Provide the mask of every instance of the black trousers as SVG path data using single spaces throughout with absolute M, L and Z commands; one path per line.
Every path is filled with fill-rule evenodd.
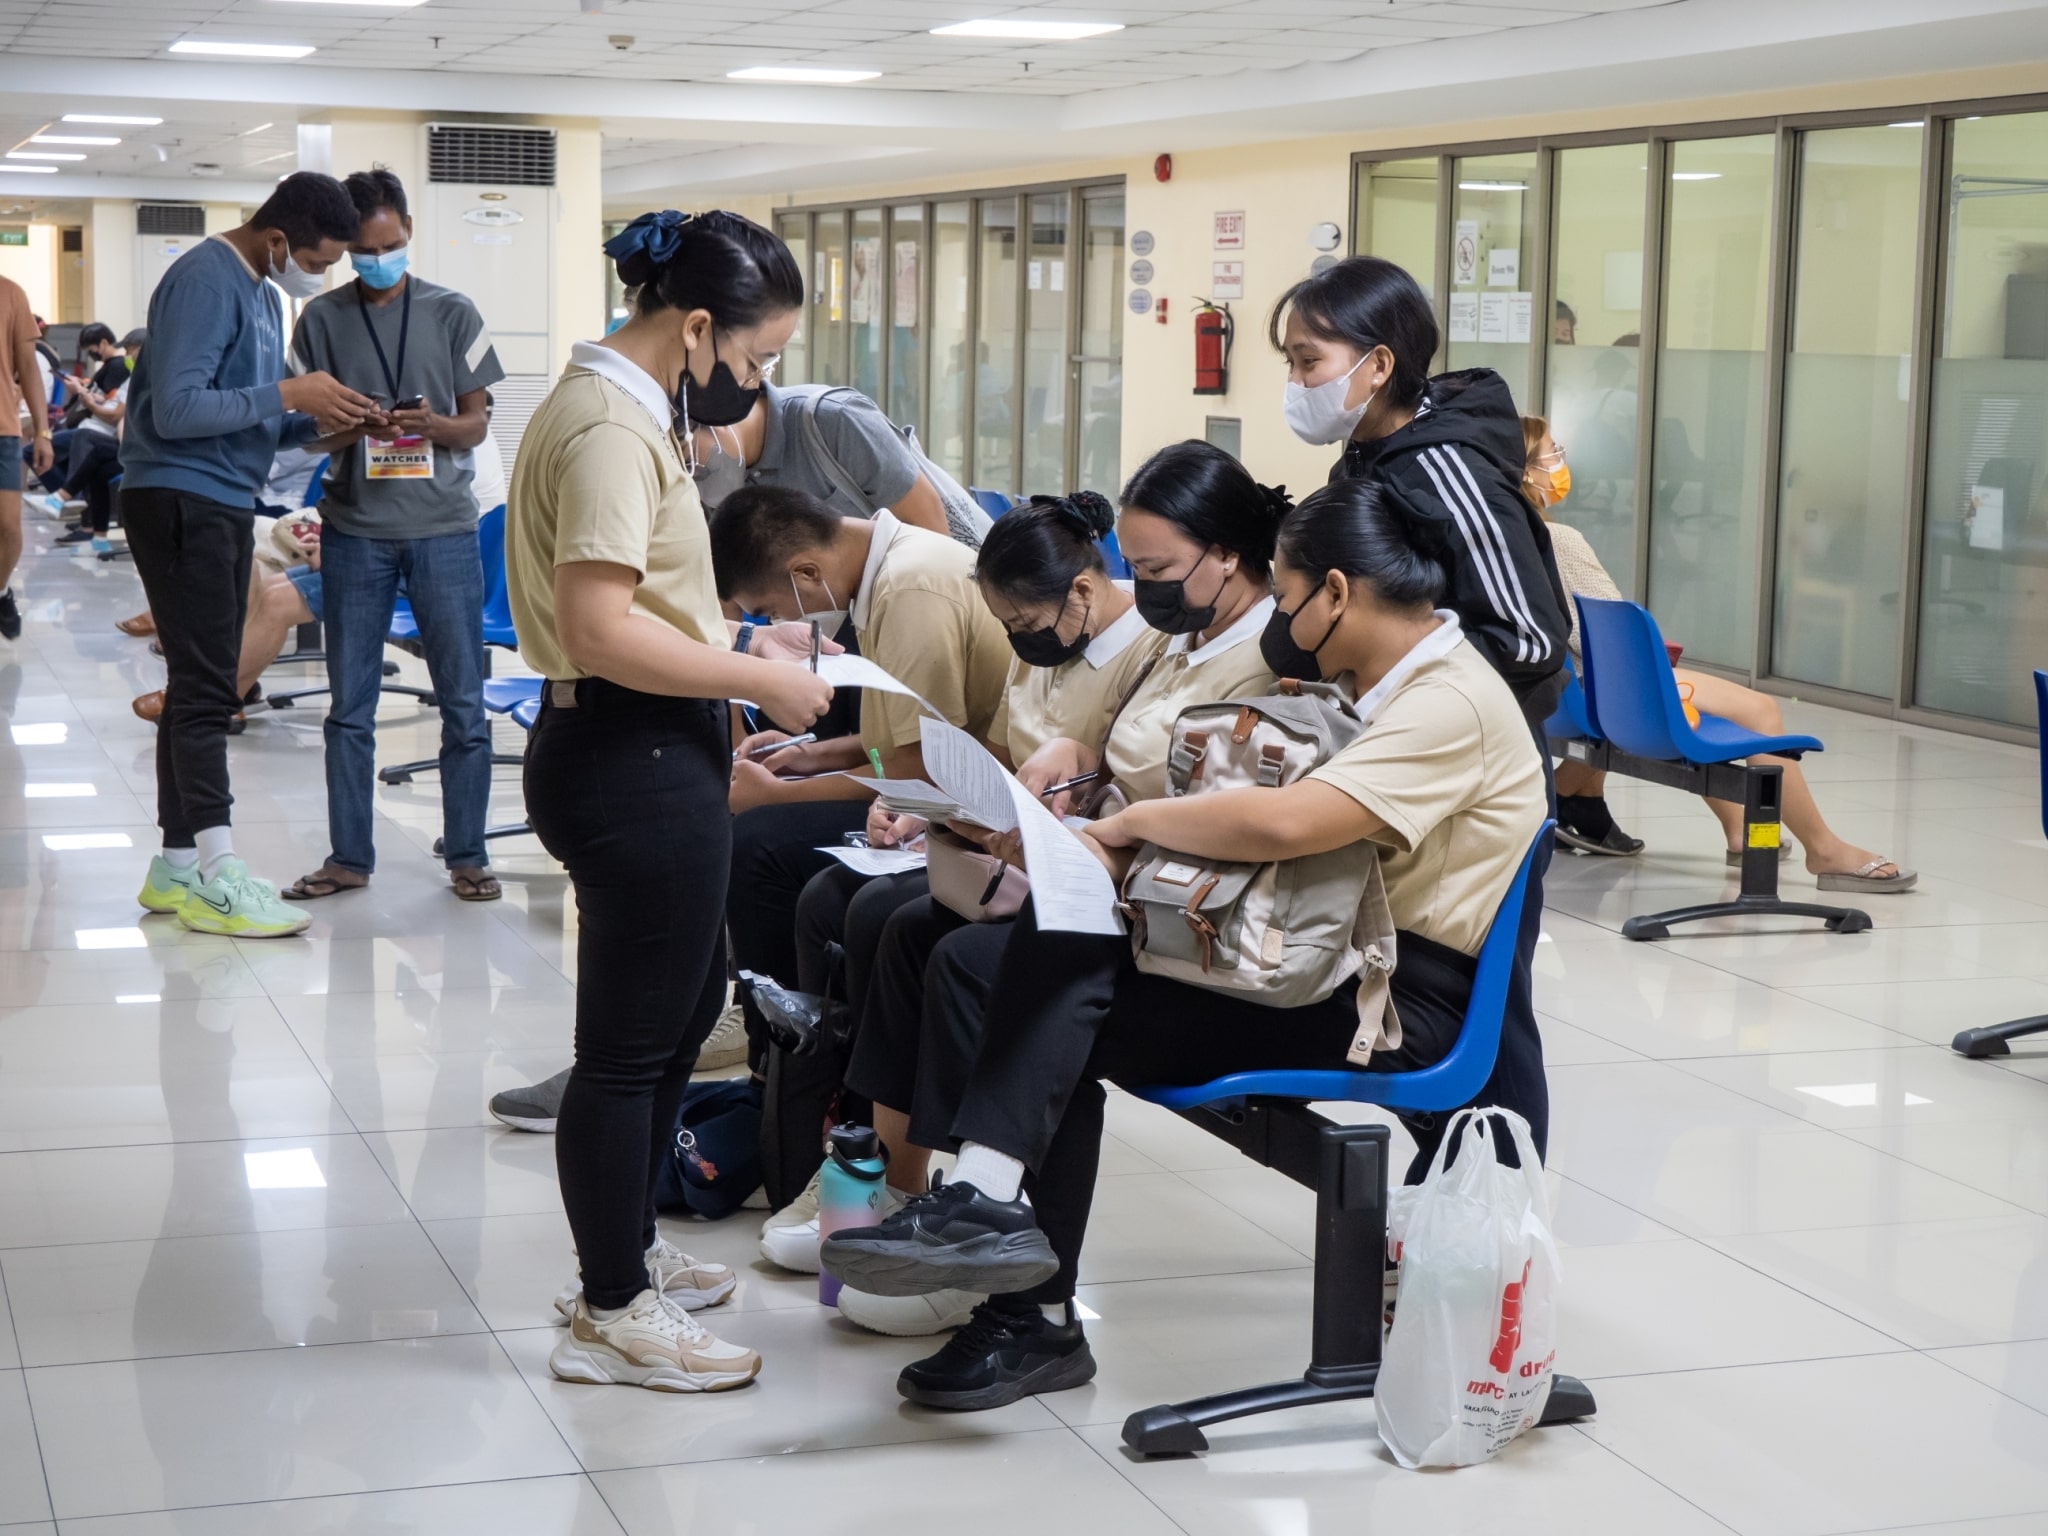
M 232 800 L 227 759 L 227 731 L 240 702 L 236 679 L 253 551 L 253 509 L 230 506 L 180 490 L 122 487 L 122 519 L 156 625 L 167 668 L 166 700 L 157 735 L 158 821 L 166 848 L 192 848 L 198 831 L 229 824 Z
M 769 976 L 785 987 L 800 986 L 796 934 L 796 912 L 799 898 L 809 880 L 834 861 L 817 848 L 839 843 L 845 833 L 865 826 L 869 802 L 864 799 L 761 805 L 730 818 L 732 855 L 730 884 L 725 893 L 726 917 L 736 967 Z
M 87 506 L 85 524 L 96 534 L 105 535 L 112 525 L 116 490 L 113 482 L 123 473 L 118 457 L 110 455 L 93 461 L 86 473 L 83 487 Z
M 964 1095 L 967 1078 L 978 1052 L 982 1021 L 981 1006 L 958 1008 L 930 1017 L 925 1008 L 928 965 L 942 939 L 968 926 L 1007 936 L 1012 923 L 973 924 L 926 894 L 897 907 L 885 924 L 871 964 L 866 1009 L 846 1073 L 847 1086 L 871 1102 L 908 1114 L 911 1142 L 925 1148 L 947 1146 L 953 1113 Z M 928 1050 L 922 1045 L 927 1027 L 947 1036 Z M 998 954 L 1001 940 L 984 940 Z
M 1547 1159 L 1549 1100 L 1542 1046 L 1533 999 L 1533 959 L 1539 937 L 1543 910 L 1543 882 L 1554 851 L 1552 838 L 1545 834 L 1538 841 L 1530 869 L 1503 1019 L 1502 1033 L 1495 1068 L 1476 1101 L 1513 1108 L 1528 1121 L 1533 1145 L 1541 1158 Z M 1537 746 L 1544 773 L 1549 817 L 1556 817 L 1556 796 L 1553 772 L 1547 744 L 1537 726 Z
M 565 865 L 574 887 L 580 924 L 574 1066 L 560 1106 L 556 1137 L 558 1175 L 589 1304 L 600 1309 L 628 1305 L 648 1284 L 643 1252 L 655 1240 L 654 1169 L 663 1158 L 701 1045 L 717 1022 L 725 996 L 722 898 L 730 860 L 729 739 L 724 702 L 651 696 L 599 680 L 578 683 L 576 708 L 555 705 L 548 688 L 525 754 L 524 788 L 529 820 L 546 851 Z
M 1056 1275 L 1020 1298 L 1044 1304 L 1071 1298 L 1097 1175 L 1105 1099 L 1102 1079 L 1185 1086 L 1241 1070 L 1342 1068 L 1357 1025 L 1354 982 L 1321 1003 L 1285 1011 L 1136 970 L 1127 938 L 1041 931 L 1029 904 L 1010 928 L 973 924 L 940 941 L 928 969 L 923 1051 L 946 1051 L 969 1037 L 961 1016 L 981 1014 L 976 1053 L 951 1125 L 949 1145 L 974 1141 L 1023 1160 L 1038 1221 L 1061 1261 Z M 1374 1058 L 1377 1070 L 1409 1070 L 1432 1064 L 1450 1050 L 1462 1025 L 1475 964 L 1469 957 L 1404 932 L 1393 989 L 1405 1036 L 1400 1049 Z M 1442 1134 L 1433 1124 L 1420 1129 L 1432 1148 Z
M 795 918 L 798 989 L 823 996 L 830 989 L 835 949 L 842 958 L 839 996 L 849 1010 L 854 1029 L 861 1027 L 873 966 L 887 922 L 898 909 L 928 895 L 928 880 L 923 871 L 874 877 L 861 875 L 835 861 L 812 877 L 799 896 Z
M 64 476 L 58 488 L 64 495 L 77 495 L 87 489 L 93 471 L 101 464 L 118 461 L 119 441 L 112 433 L 88 432 L 81 429 L 75 432 L 69 443 Z

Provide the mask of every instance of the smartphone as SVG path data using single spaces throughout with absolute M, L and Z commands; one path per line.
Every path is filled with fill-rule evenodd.
M 423 408 L 425 404 L 424 398 L 420 394 L 397 401 L 392 410 L 396 411 L 417 410 Z

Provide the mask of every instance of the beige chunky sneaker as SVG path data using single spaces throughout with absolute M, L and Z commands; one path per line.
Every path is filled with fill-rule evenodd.
M 737 1277 L 729 1266 L 696 1259 L 662 1236 L 645 1253 L 649 1274 L 655 1289 L 690 1312 L 714 1306 L 728 1299 L 736 1288 Z M 556 1296 L 555 1307 L 564 1323 L 569 1321 L 582 1294 L 581 1281 L 573 1281 Z
M 626 1311 L 607 1321 L 595 1320 L 581 1298 L 574 1305 L 567 1332 L 550 1355 L 550 1370 L 560 1380 L 598 1384 L 628 1384 L 669 1392 L 721 1391 L 747 1384 L 758 1374 L 762 1360 L 756 1351 L 717 1339 L 694 1320 L 687 1311 L 655 1289 L 644 1291 Z

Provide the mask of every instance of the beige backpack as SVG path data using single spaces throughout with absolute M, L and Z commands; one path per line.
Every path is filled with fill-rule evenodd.
M 1294 1008 L 1321 1001 L 1359 972 L 1360 1031 L 1349 1056 L 1362 1064 L 1373 1050 L 1399 1046 L 1399 1025 L 1389 1002 L 1389 981 L 1396 960 L 1395 938 L 1374 843 L 1364 841 L 1298 859 L 1256 864 L 1202 858 L 1144 844 L 1124 877 L 1120 909 L 1129 921 L 1137 968 L 1277 1008 Z M 1258 786 L 1277 788 L 1297 782 L 1356 738 L 1366 724 L 1340 686 L 1282 681 L 1271 695 L 1190 706 L 1176 718 L 1168 763 L 1168 797 Z

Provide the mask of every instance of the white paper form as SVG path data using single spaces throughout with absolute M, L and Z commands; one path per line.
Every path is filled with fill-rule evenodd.
M 1106 870 L 1073 832 L 1056 820 L 1037 797 L 997 763 L 972 737 L 940 719 L 920 721 L 924 762 L 935 783 L 952 794 L 973 814 L 1000 809 L 992 802 L 998 790 L 1008 798 L 1012 825 L 1020 830 L 1038 925 L 1041 929 L 1118 936 L 1124 931 L 1115 909 L 1117 895 Z
M 900 814 L 910 814 L 937 821 L 954 819 L 963 810 L 954 796 L 921 780 L 878 779 L 860 771 L 844 770 L 837 775 L 848 778 L 861 787 L 875 791 L 888 808 Z
M 924 852 L 901 849 L 878 849 L 841 844 L 820 847 L 816 850 L 827 854 L 858 874 L 880 876 L 911 872 L 925 868 L 926 856 Z
M 928 701 L 872 661 L 851 652 L 818 657 L 817 674 L 837 688 L 848 687 L 869 688 L 911 697 L 933 716 L 941 714 Z

